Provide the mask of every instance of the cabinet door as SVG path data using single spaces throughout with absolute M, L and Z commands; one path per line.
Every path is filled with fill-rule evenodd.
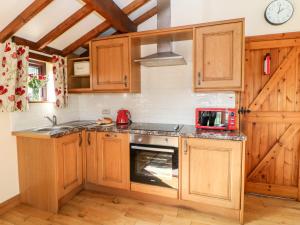
M 86 178 L 88 183 L 97 184 L 98 174 L 98 162 L 97 145 L 96 132 L 87 132 L 86 137 L 86 172 L 87 178 Z
M 77 133 L 66 136 L 57 139 L 56 146 L 58 161 L 58 178 L 59 194 L 59 198 L 63 197 L 74 189 L 82 184 L 83 170 L 83 163 L 82 159 L 83 155 L 82 146 L 82 133 Z
M 109 90 L 125 90 L 129 89 L 129 41 L 127 37 L 123 38 L 120 38 L 96 41 L 92 43 L 92 71 L 93 89 L 102 91 Z
M 212 205 L 236 209 L 240 209 L 241 192 L 242 151 L 242 143 L 237 141 L 208 140 L 204 139 L 189 138 L 187 139 L 183 139 L 182 153 L 182 199 Z
M 98 182 L 100 185 L 129 190 L 130 185 L 130 181 L 129 154 L 129 138 L 128 134 L 112 133 L 97 133 L 97 138 L 98 160 Z
M 233 23 L 196 28 L 195 59 L 195 89 L 212 89 L 237 90 L 242 89 L 243 66 L 243 48 L 244 44 L 243 25 L 242 22 Z

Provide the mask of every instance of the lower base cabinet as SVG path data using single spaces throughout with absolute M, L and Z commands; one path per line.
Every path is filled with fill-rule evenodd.
M 129 160 L 130 155 L 129 148 L 129 133 L 96 132 L 88 132 L 87 135 L 87 182 L 90 183 L 115 188 L 129 190 L 130 188 L 130 167 Z
M 60 206 L 60 202 L 69 194 L 82 186 L 83 182 L 83 145 L 82 132 L 68 135 L 58 138 L 23 137 L 19 136 L 17 138 L 18 153 L 19 175 L 21 202 L 28 204 L 34 207 L 56 213 Z
M 58 193 L 59 199 L 63 197 L 79 186 L 83 183 L 83 147 L 82 149 L 83 144 L 82 133 L 78 134 L 74 134 L 70 135 L 60 138 L 56 139 L 56 151 L 58 163 Z
M 181 195 L 182 199 L 195 202 L 232 209 L 241 209 L 241 201 L 244 194 L 243 191 L 243 142 L 239 141 L 216 140 L 191 138 L 184 138 L 182 141 L 181 165 L 182 171 L 182 186 Z

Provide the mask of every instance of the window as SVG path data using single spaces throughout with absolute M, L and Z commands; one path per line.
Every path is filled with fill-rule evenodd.
M 36 61 L 30 60 L 29 65 L 28 71 L 29 75 L 28 86 L 28 93 L 29 101 L 30 103 L 45 102 L 54 102 L 55 100 L 54 89 L 54 84 L 52 72 L 52 64 L 39 61 Z

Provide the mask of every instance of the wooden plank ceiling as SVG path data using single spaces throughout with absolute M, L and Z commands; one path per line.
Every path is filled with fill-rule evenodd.
M 120 1 L 116 0 L 83 0 L 79 2 L 76 0 L 66 0 L 63 2 L 81 4 L 81 8 L 74 12 L 37 40 L 33 42 L 32 38 L 25 38 L 20 35 L 16 35 L 22 28 L 39 14 L 44 12 L 54 3 L 59 4 L 59 0 L 34 0 L 18 15 L 8 24 L 4 27 L 0 33 L 0 41 L 3 43 L 12 36 L 14 42 L 20 45 L 27 45 L 32 50 L 51 55 L 56 54 L 64 56 L 71 54 L 80 47 L 85 48 L 87 42 L 103 34 L 112 28 L 115 30 L 110 34 L 132 32 L 137 31 L 137 26 L 157 14 L 156 2 L 154 6 L 153 0 L 127 0 L 128 4 L 121 9 L 118 5 L 120 5 Z M 95 14 L 104 20 L 97 24 L 95 24 L 94 28 L 90 30 L 80 30 L 79 38 L 71 43 L 66 43 L 66 46 L 61 49 L 52 47 L 51 44 L 61 37 L 64 33 L 69 31 L 92 14 Z M 63 7 L 62 9 L 57 8 L 57 12 L 64 13 Z M 55 15 L 51 15 L 51 19 L 55 20 Z M 44 22 L 40 19 L 40 23 Z

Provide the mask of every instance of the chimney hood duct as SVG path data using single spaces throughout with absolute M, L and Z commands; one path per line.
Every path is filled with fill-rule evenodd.
M 171 38 L 163 37 L 165 38 L 160 37 L 158 41 L 157 48 L 157 53 L 155 54 L 144 57 L 143 58 L 134 60 L 134 61 L 143 65 L 143 66 L 150 67 L 170 66 L 181 65 L 185 65 L 186 63 L 184 57 L 180 55 L 173 52 L 172 45 L 172 40 Z M 171 23 L 171 15 L 170 0 L 157 0 L 158 13 L 157 16 L 158 25 L 158 29 L 162 28 L 166 28 L 170 27 Z

